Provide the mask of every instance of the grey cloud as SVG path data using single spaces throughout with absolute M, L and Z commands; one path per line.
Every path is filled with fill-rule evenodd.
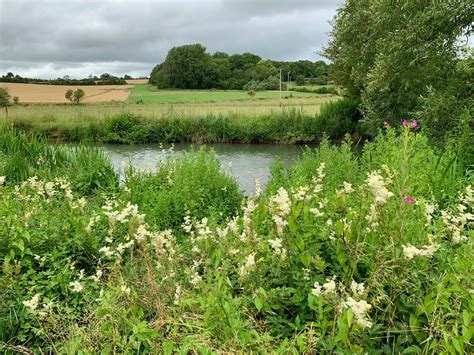
M 78 77 L 101 73 L 104 68 L 111 67 L 107 72 L 120 71 L 115 74 L 148 75 L 154 65 L 162 61 L 171 47 L 188 43 L 202 43 L 210 52 L 223 51 L 230 53 L 251 52 L 266 58 L 279 60 L 320 59 L 314 52 L 321 49 L 326 41 L 330 27 L 328 23 L 341 1 L 325 0 L 234 0 L 122 1 L 118 0 L 100 1 L 83 0 L 67 1 L 0 0 L 0 74 L 9 71 L 21 74 L 36 73 L 40 77 L 56 77 L 70 69 L 69 75 Z

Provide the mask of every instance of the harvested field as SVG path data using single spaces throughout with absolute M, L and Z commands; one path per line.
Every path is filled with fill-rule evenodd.
M 131 80 L 126 80 L 126 83 L 131 85 L 148 84 L 148 79 L 129 79 Z
M 73 86 L 51 85 L 32 84 L 10 83 L 0 83 L 0 87 L 4 87 L 8 89 L 11 96 L 18 96 L 21 103 L 66 103 L 69 101 L 65 97 L 66 91 L 70 89 L 75 90 L 80 88 L 84 91 L 86 95 L 83 102 L 88 103 L 92 103 L 114 101 L 125 101 L 128 97 L 133 86 L 134 85 L 108 85 L 86 86 Z

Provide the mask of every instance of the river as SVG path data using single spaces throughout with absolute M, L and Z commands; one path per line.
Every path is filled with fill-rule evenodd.
M 270 168 L 278 155 L 284 164 L 290 165 L 301 158 L 304 146 L 290 145 L 252 144 L 253 145 L 235 144 L 207 144 L 206 147 L 211 148 L 215 151 L 223 169 L 235 178 L 246 195 L 253 194 L 255 190 L 255 181 L 257 178 L 263 189 L 270 178 Z M 201 145 L 181 144 L 175 144 L 172 152 L 169 145 L 164 145 L 165 151 L 157 144 L 125 145 L 115 145 L 107 144 L 102 146 L 104 150 L 113 163 L 115 168 L 119 171 L 122 164 L 130 162 L 135 168 L 142 170 L 155 170 L 157 160 L 162 161 L 171 156 L 174 157 L 194 147 L 194 149 L 199 149 Z

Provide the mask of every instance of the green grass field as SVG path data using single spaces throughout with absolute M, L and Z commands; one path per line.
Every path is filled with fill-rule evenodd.
M 22 104 L 9 107 L 9 118 L 14 119 L 31 120 L 45 122 L 86 120 L 90 118 L 101 119 L 123 113 L 129 113 L 148 118 L 157 118 L 171 115 L 202 116 L 210 114 L 229 115 L 240 115 L 259 116 L 277 112 L 287 109 L 297 109 L 307 115 L 313 115 L 318 113 L 322 104 L 341 99 L 335 95 L 323 95 L 311 93 L 289 92 L 282 92 L 282 100 L 278 91 L 271 91 L 257 92 L 255 97 L 250 98 L 245 91 L 191 90 L 149 90 L 148 85 L 136 85 L 126 102 L 113 102 L 75 105 L 67 104 Z M 0 118 L 5 118 L 5 111 L 0 109 Z
M 130 103 L 135 103 L 141 100 L 145 103 L 177 103 L 200 102 L 207 102 L 237 100 L 254 101 L 264 99 L 275 99 L 280 97 L 280 92 L 278 91 L 257 91 L 255 96 L 251 98 L 246 91 L 232 90 L 227 91 L 215 90 L 157 90 L 149 89 L 148 85 L 141 84 L 134 87 L 127 101 Z M 283 92 L 281 94 L 282 97 L 292 95 L 292 97 L 306 97 L 311 96 L 311 94 L 305 93 Z

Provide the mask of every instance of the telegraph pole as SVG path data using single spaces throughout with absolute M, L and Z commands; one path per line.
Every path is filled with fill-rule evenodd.
M 280 76 L 279 91 L 279 105 L 281 108 L 281 104 L 282 90 L 282 69 L 280 69 L 279 74 L 280 72 Z

